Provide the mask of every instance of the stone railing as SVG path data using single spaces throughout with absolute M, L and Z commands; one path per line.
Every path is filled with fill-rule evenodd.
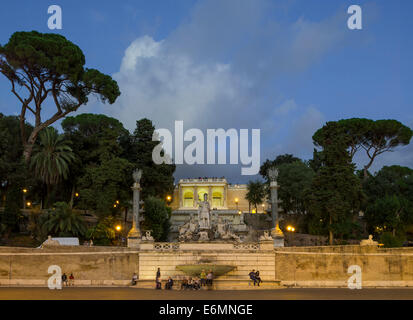
M 157 243 L 153 243 L 153 249 L 157 251 L 170 251 L 179 250 L 180 248 L 180 244 L 178 243 L 165 243 L 155 242 Z
M 226 179 L 224 178 L 197 178 L 195 179 L 181 179 L 180 178 L 179 183 L 191 183 L 208 182 L 226 182 Z
M 234 250 L 239 251 L 246 250 L 250 251 L 269 250 L 273 250 L 273 241 L 240 243 L 234 242 L 217 241 L 217 242 L 152 242 L 143 242 L 139 245 L 141 250 L 157 251 L 161 252 L 176 251 L 190 251 L 194 250 L 207 251 L 221 251 Z

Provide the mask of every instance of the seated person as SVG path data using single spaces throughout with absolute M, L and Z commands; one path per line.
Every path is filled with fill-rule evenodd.
M 250 281 L 251 279 L 254 283 L 254 287 L 255 286 L 257 281 L 256 276 L 255 270 L 254 269 L 249 273 Z
M 257 270 L 255 274 L 256 282 L 257 280 L 258 286 L 259 286 L 262 281 L 260 277 L 260 274 L 258 270 Z
M 181 286 L 181 290 L 187 289 L 188 287 L 188 281 L 185 277 L 182 281 Z
M 173 280 L 170 276 L 165 284 L 165 289 L 167 290 L 171 290 L 173 286 Z
M 136 285 L 137 284 L 137 280 L 138 278 L 136 273 L 134 273 L 132 279 L 132 285 Z

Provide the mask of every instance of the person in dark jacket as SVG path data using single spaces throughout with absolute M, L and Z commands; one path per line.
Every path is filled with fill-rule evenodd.
M 250 280 L 252 280 L 254 284 L 254 286 L 255 286 L 257 282 L 255 270 L 253 269 L 249 274 Z

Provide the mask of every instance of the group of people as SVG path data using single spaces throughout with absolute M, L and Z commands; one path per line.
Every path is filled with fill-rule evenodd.
M 214 275 L 212 269 L 207 273 L 203 269 L 199 277 L 194 277 L 184 278 L 181 283 L 181 290 L 191 289 L 194 290 L 198 290 L 202 288 L 200 287 L 207 286 L 212 286 L 213 282 Z M 156 274 L 155 289 L 160 290 L 162 289 L 162 285 L 160 268 L 158 268 Z M 174 280 L 169 276 L 164 286 L 165 290 L 171 290 L 174 284 Z M 138 277 L 135 272 L 132 277 L 131 286 L 137 285 Z
M 70 286 L 74 286 L 74 277 L 72 272 L 69 277 L 64 273 L 63 272 L 62 279 L 62 285 Z
M 191 289 L 198 290 L 205 286 L 212 286 L 213 282 L 214 275 L 212 270 L 209 271 L 208 274 L 203 270 L 202 270 L 199 277 L 195 277 L 193 280 L 192 277 L 191 277 L 183 279 L 182 283 L 181 284 L 181 290 L 187 289 Z
M 253 281 L 254 285 L 254 287 L 257 283 L 259 287 L 262 281 L 260 277 L 260 274 L 258 270 L 256 271 L 253 269 L 249 274 L 249 276 L 251 280 L 252 281 Z

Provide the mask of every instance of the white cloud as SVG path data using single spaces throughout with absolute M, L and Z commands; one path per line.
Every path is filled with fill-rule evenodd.
M 241 79 L 232 73 L 230 65 L 219 63 L 200 64 L 195 62 L 188 56 L 184 54 L 179 55 L 166 49 L 164 41 L 156 41 L 150 37 L 145 36 L 135 40 L 126 50 L 119 72 L 114 75 L 120 87 L 122 93 L 115 105 L 108 108 L 120 118 L 128 129 L 133 129 L 135 125 L 135 120 L 145 117 L 153 120 L 158 127 L 172 128 L 174 120 L 184 120 L 184 125 L 199 126 L 197 122 L 204 123 L 211 117 L 217 117 L 221 108 L 226 106 L 235 107 L 242 87 L 246 85 Z

